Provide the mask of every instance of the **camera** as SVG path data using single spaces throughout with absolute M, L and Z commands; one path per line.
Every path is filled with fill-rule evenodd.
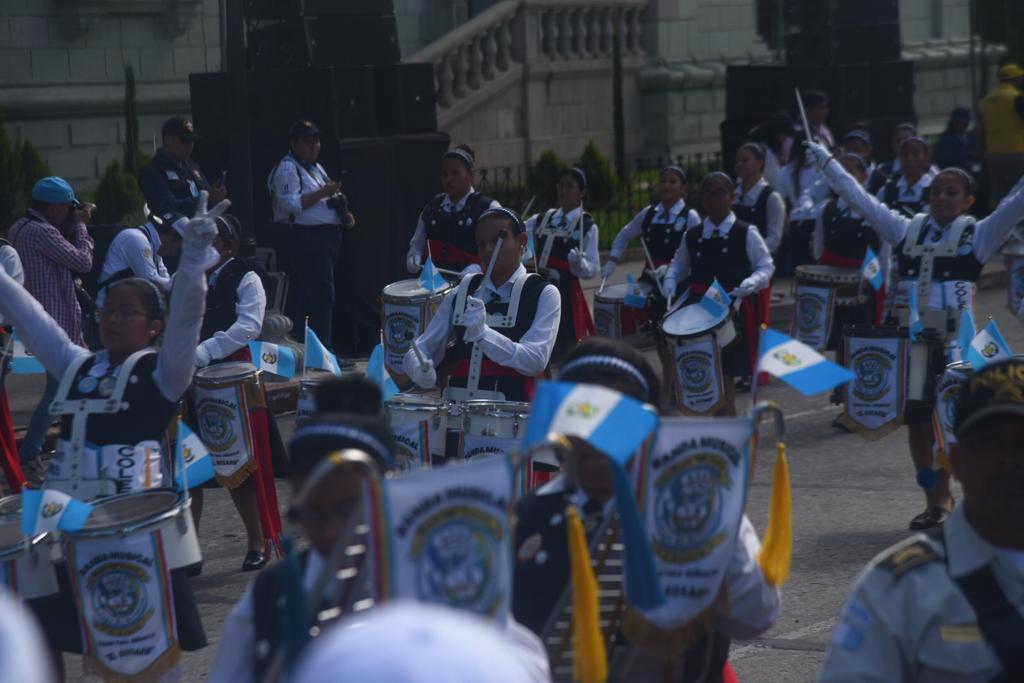
M 337 192 L 326 199 L 325 203 L 330 208 L 336 212 L 341 220 L 343 226 L 347 228 L 353 225 L 350 215 L 347 197 L 341 192 Z

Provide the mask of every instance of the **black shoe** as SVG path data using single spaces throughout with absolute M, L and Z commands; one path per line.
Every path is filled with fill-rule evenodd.
M 737 380 L 735 385 L 735 389 L 737 393 L 748 393 L 751 391 L 752 381 L 752 376 L 745 376 Z
M 913 518 L 909 524 L 909 528 L 916 531 L 928 529 L 943 524 L 951 513 L 942 507 L 935 506 L 927 509 L 923 512 Z
M 247 552 L 242 565 L 242 571 L 255 571 L 261 569 L 266 565 L 267 561 L 265 552 L 251 550 Z

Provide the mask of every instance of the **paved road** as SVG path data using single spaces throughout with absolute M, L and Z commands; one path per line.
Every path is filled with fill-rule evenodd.
M 824 655 L 837 612 L 851 583 L 865 563 L 885 547 L 907 536 L 907 521 L 923 507 L 922 497 L 915 484 L 904 429 L 871 444 L 855 435 L 838 433 L 829 426 L 837 411 L 824 397 L 806 398 L 775 381 L 763 391 L 762 398 L 778 401 L 787 414 L 787 438 L 794 495 L 794 553 L 791 578 L 784 590 L 782 615 L 774 628 L 757 640 L 735 644 L 731 658 L 742 680 L 763 683 L 812 681 Z M 184 655 L 184 681 L 204 681 L 213 657 L 223 619 L 252 576 L 237 571 L 245 550 L 244 537 L 227 495 L 220 490 L 207 492 L 206 514 L 200 534 L 205 560 L 204 574 L 194 582 L 211 645 L 203 651 Z M 767 444 L 761 449 L 746 509 L 758 530 L 764 529 L 774 451 Z M 1024 327 L 1003 308 L 1003 289 L 983 290 L 978 300 L 979 321 L 993 314 L 1012 347 L 1024 351 Z M 76 661 L 70 665 L 70 680 L 85 680 Z M 287 492 L 279 486 L 282 505 L 287 505 Z M 291 417 L 282 417 L 282 426 L 290 430 Z

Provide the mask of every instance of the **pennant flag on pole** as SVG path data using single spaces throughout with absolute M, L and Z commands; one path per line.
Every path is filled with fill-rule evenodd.
M 379 385 L 382 393 L 382 400 L 387 400 L 395 395 L 399 393 L 397 385 L 391 376 L 384 362 L 384 351 L 382 343 L 378 343 L 374 348 L 369 359 L 367 369 L 367 376 Z
M 428 255 L 420 274 L 419 280 L 422 287 L 432 292 L 434 292 L 444 287 L 446 281 L 441 273 L 437 271 L 433 263 L 430 255 Z
M 636 282 L 631 275 L 627 274 L 627 293 L 624 301 L 624 305 L 635 308 L 645 308 L 647 304 L 647 299 L 638 292 L 638 288 L 636 286 Z
M 543 382 L 537 388 L 523 443 L 524 449 L 548 441 L 553 435 L 578 437 L 611 459 L 616 502 L 618 508 L 624 548 L 626 591 L 630 604 L 641 609 L 653 608 L 663 604 L 665 599 L 655 571 L 649 540 L 643 526 L 631 483 L 625 465 L 659 423 L 656 413 L 638 401 L 601 386 L 560 382 Z
M 917 341 L 920 334 L 924 328 L 923 324 L 920 318 L 916 282 L 911 282 L 908 304 L 909 308 L 909 332 L 911 340 Z
M 829 390 L 838 385 L 846 383 L 855 379 L 855 374 L 849 370 L 830 361 L 810 347 L 779 332 L 769 328 L 763 330 L 761 337 L 761 349 L 758 364 L 758 372 L 765 372 L 778 378 L 789 384 L 805 395 L 813 395 Z
M 722 317 L 728 310 L 731 302 L 731 298 L 726 291 L 715 278 L 712 283 L 699 302 L 699 305 L 715 318 Z
M 60 530 L 72 532 L 82 528 L 93 510 L 93 506 L 54 489 L 24 489 L 21 494 L 22 511 L 21 524 L 22 532 L 27 536 L 32 536 L 40 533 Z
M 965 359 L 970 362 L 975 372 L 979 371 L 989 364 L 1012 357 L 1013 353 L 1001 333 L 995 321 L 990 319 L 988 323 L 971 341 L 966 350 Z
M 337 358 L 324 346 L 315 333 L 307 324 L 305 335 L 305 343 L 304 366 L 306 370 L 313 368 L 323 369 L 331 372 L 338 377 L 342 374 Z
M 961 361 L 966 358 L 967 351 L 972 341 L 977 333 L 972 313 L 969 308 L 964 307 L 961 311 L 958 335 L 958 343 Z
M 17 330 L 15 329 L 12 335 L 12 358 L 11 371 L 15 374 L 45 374 L 45 369 L 33 354 L 31 354 L 19 337 Z
M 215 474 L 213 463 L 208 450 L 198 435 L 193 432 L 185 422 L 179 420 L 175 455 L 178 468 L 185 475 L 178 480 L 179 490 L 186 490 L 203 484 L 213 478 Z
M 259 341 L 253 341 L 248 344 L 254 363 L 259 370 L 290 379 L 295 376 L 297 363 L 294 351 L 287 346 Z
M 792 495 L 785 444 L 780 441 L 776 445 L 776 461 L 773 473 L 769 506 L 768 523 L 761 550 L 756 559 L 769 586 L 782 586 L 788 578 L 792 552 Z
M 861 274 L 872 286 L 875 290 L 879 290 L 884 286 L 885 280 L 884 274 L 881 271 L 881 266 L 879 258 L 872 249 L 868 245 L 863 263 L 861 267 Z

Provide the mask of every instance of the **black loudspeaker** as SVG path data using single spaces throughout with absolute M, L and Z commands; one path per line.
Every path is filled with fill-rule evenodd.
M 246 13 L 247 19 L 290 19 L 302 16 L 318 17 L 364 15 L 389 15 L 394 14 L 393 0 L 250 0 Z
M 783 9 L 786 29 L 785 42 L 786 62 L 791 65 L 805 65 L 872 63 L 901 59 L 898 0 L 785 0 Z
M 370 64 L 394 64 L 400 62 L 399 45 L 394 15 L 381 16 L 356 16 L 285 20 L 261 26 L 248 33 L 249 67 L 255 70 L 294 67 L 325 66 L 352 66 Z
M 378 134 L 383 135 L 432 133 L 437 131 L 437 113 L 433 66 L 429 64 L 411 64 L 380 65 L 374 66 L 374 76 Z
M 334 134 L 339 138 L 368 137 L 380 134 L 378 130 L 378 112 L 376 88 L 374 77 L 376 67 L 367 66 L 336 67 L 331 70 L 333 74 L 333 89 L 335 120 Z

